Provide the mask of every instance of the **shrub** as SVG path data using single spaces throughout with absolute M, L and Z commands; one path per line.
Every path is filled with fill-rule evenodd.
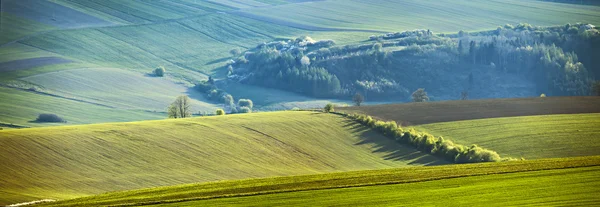
M 251 109 L 253 108 L 253 101 L 249 99 L 239 99 L 238 102 L 238 106 L 241 107 L 247 107 Z
M 328 113 L 333 112 L 334 112 L 334 105 L 332 103 L 328 103 L 324 108 L 324 111 Z
M 545 97 L 547 96 L 543 93 L 539 96 L 541 97 Z
M 442 157 L 452 162 L 459 163 L 492 162 L 517 160 L 513 158 L 501 158 L 496 152 L 473 145 L 471 147 L 467 147 L 453 143 L 452 141 L 444 139 L 443 137 L 436 137 L 428 133 L 418 132 L 414 129 L 402 130 L 401 126 L 398 126 L 396 122 L 392 121 L 386 122 L 375 120 L 371 117 L 366 115 L 361 115 L 354 114 L 346 116 L 364 125 L 368 126 L 401 143 L 409 144 L 421 151 Z
M 290 110 L 293 111 L 300 111 L 300 108 L 296 107 L 294 107 Z
M 216 111 L 216 115 L 225 115 L 225 111 L 222 109 L 217 109 Z
M 42 122 L 59 123 L 66 123 L 66 120 L 65 120 L 57 115 L 55 114 L 39 114 L 36 120 L 34 121 L 38 122 Z
M 248 107 L 244 106 L 243 107 L 239 107 L 238 113 L 252 113 L 252 109 Z
M 162 66 L 160 66 L 156 68 L 153 72 L 155 76 L 159 77 L 163 77 L 166 71 L 164 67 Z

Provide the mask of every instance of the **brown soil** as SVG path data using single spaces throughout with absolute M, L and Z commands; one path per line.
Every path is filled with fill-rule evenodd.
M 503 117 L 537 115 L 589 113 L 600 113 L 600 97 L 587 96 L 585 97 L 555 97 L 533 98 L 503 99 L 470 100 L 466 101 L 450 101 L 418 103 L 392 104 L 337 108 L 337 110 L 351 114 L 353 113 L 366 114 L 373 116 L 378 119 L 387 120 L 393 120 L 400 123 L 404 126 L 464 120 Z

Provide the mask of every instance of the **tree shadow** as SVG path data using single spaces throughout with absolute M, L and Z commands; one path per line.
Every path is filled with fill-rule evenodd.
M 209 65 L 225 61 L 229 59 L 232 59 L 232 57 L 224 57 L 222 58 L 216 59 L 206 63 L 203 65 Z
M 343 126 L 349 129 L 354 133 L 359 134 L 359 141 L 354 145 L 368 145 L 372 146 L 373 152 L 383 154 L 382 158 L 386 160 L 405 162 L 410 165 L 422 165 L 429 166 L 434 165 L 451 164 L 442 158 L 441 158 L 422 152 L 411 146 L 399 143 L 392 139 L 387 137 L 380 133 L 351 120 L 346 120 Z

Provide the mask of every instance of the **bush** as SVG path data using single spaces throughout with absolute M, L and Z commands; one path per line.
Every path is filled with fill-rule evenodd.
M 222 109 L 217 109 L 216 111 L 216 115 L 225 115 L 225 111 Z
M 166 71 L 164 67 L 162 66 L 160 66 L 156 68 L 153 72 L 155 76 L 159 77 L 163 77 Z
M 296 107 L 294 107 L 290 110 L 293 111 L 300 111 L 300 108 Z
M 452 162 L 459 163 L 492 162 L 516 160 L 512 158 L 501 158 L 496 152 L 473 145 L 471 147 L 467 147 L 453 143 L 452 141 L 444 139 L 443 137 L 436 137 L 430 134 L 417 131 L 413 129 L 404 130 L 393 121 L 386 122 L 375 120 L 371 116 L 353 114 L 353 115 L 346 116 L 362 124 L 370 127 L 399 142 L 411 145 L 423 152 L 442 157 Z
M 541 97 L 545 97 L 547 96 L 543 93 L 539 96 Z
M 328 103 L 324 108 L 324 111 L 328 113 L 333 112 L 334 112 L 334 105 L 332 103 Z
M 241 107 L 247 107 L 251 109 L 253 108 L 253 101 L 249 99 L 239 99 L 238 102 L 238 106 Z
M 35 121 L 38 122 L 42 122 L 59 123 L 66 123 L 67 121 L 55 114 L 39 114 L 39 115 Z
M 243 107 L 239 107 L 238 113 L 252 113 L 252 109 L 248 107 L 244 106 Z

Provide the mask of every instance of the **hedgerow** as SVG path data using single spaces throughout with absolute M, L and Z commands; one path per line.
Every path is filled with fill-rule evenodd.
M 441 157 L 451 162 L 458 163 L 496 162 L 503 161 L 516 160 L 513 158 L 502 158 L 497 152 L 474 145 L 469 147 L 455 143 L 442 137 L 437 137 L 425 132 L 419 132 L 412 128 L 406 130 L 393 121 L 386 122 L 373 119 L 371 116 L 355 114 L 350 115 L 339 113 L 337 113 L 346 116 L 358 122 L 384 134 L 388 137 L 392 138 L 401 143 L 412 145 L 420 151 Z

